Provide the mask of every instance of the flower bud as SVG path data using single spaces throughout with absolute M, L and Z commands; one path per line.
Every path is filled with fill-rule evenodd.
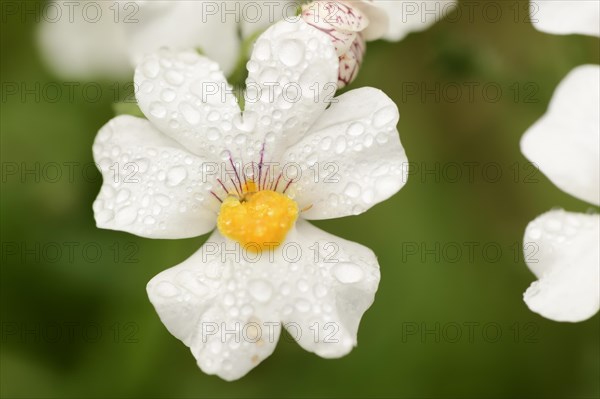
M 306 23 L 325 33 L 330 37 L 340 61 L 338 77 L 338 88 L 344 87 L 352 82 L 357 76 L 366 48 L 362 33 L 369 25 L 369 18 L 358 7 L 344 1 L 317 0 L 303 6 L 301 16 Z

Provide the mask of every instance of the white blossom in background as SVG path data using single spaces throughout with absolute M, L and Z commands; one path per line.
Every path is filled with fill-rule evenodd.
M 49 4 L 38 33 L 42 53 L 47 62 L 58 75 L 65 78 L 89 79 L 95 77 L 126 78 L 145 54 L 166 46 L 176 49 L 198 49 L 218 63 L 227 75 L 232 72 L 240 55 L 241 43 L 280 19 L 294 20 L 298 5 L 308 3 L 304 0 L 250 0 L 228 1 L 196 0 L 192 1 L 174 0 L 127 0 L 74 2 L 65 0 L 54 0 Z M 393 41 L 401 40 L 410 32 L 423 30 L 449 13 L 455 4 L 455 0 L 443 0 L 422 2 L 390 0 L 316 0 L 317 7 L 324 10 L 323 19 L 342 31 L 349 28 L 347 24 L 335 22 L 348 8 L 365 17 L 361 24 L 350 29 L 355 35 L 340 55 L 344 80 L 351 81 L 358 71 L 364 52 L 365 42 L 382 38 Z M 322 26 L 322 21 L 316 21 L 315 26 Z
M 192 51 L 177 52 L 165 49 L 147 56 L 135 71 L 138 103 L 148 120 L 123 115 L 112 120 L 100 130 L 92 149 L 105 181 L 93 208 L 98 227 L 124 231 L 150 238 L 186 238 L 214 232 L 200 250 L 184 262 L 155 276 L 148 284 L 148 296 L 168 330 L 190 348 L 201 370 L 228 380 L 239 379 L 273 352 L 282 327 L 305 349 L 325 358 L 344 357 L 356 344 L 360 318 L 373 302 L 381 274 L 374 252 L 361 245 L 333 236 L 311 225 L 308 221 L 357 215 L 397 193 L 407 179 L 406 158 L 396 127 L 399 117 L 397 106 L 380 90 L 364 87 L 335 97 L 339 59 L 329 37 L 300 20 L 278 22 L 258 38 L 249 62 L 245 108 L 242 113 L 217 63 Z M 115 179 L 115 164 L 121 177 Z
M 584 320 L 596 314 L 600 307 L 600 217 L 597 213 L 591 214 L 572 213 L 561 210 L 552 210 L 538 217 L 527 226 L 524 239 L 526 260 L 529 267 L 539 280 L 533 283 L 524 294 L 524 300 L 531 310 L 551 320 L 576 322 Z M 574 69 L 559 85 L 552 99 L 547 113 L 526 132 L 521 141 L 522 152 L 530 160 L 555 184 L 564 191 L 597 207 L 600 203 L 600 65 L 586 65 Z
M 446 0 L 422 2 L 390 0 L 343 0 L 339 1 L 325 0 L 317 0 L 303 5 L 301 16 L 305 22 L 329 35 L 335 47 L 340 60 L 340 67 L 338 79 L 338 87 L 343 88 L 355 79 L 361 66 L 366 49 L 366 42 L 383 38 L 392 41 L 397 41 L 402 39 L 410 32 L 423 30 L 450 13 L 456 4 L 453 0 Z
M 600 310 L 600 217 L 597 213 L 589 214 L 574 213 L 561 210 L 552 210 L 538 217 L 527 226 L 524 239 L 525 258 L 530 269 L 538 278 L 524 294 L 524 300 L 531 310 L 545 317 L 556 321 L 577 322 L 590 318 Z M 585 65 L 576 68 L 567 75 L 556 89 L 546 114 L 525 133 L 521 141 L 521 151 L 531 161 L 560 189 L 573 196 L 596 206 L 600 206 L 600 65 Z M 559 34 L 579 33 L 600 36 L 600 3 L 596 1 L 568 1 L 542 0 L 530 3 L 530 15 L 534 27 L 545 32 Z
M 49 4 L 38 33 L 41 51 L 48 64 L 60 77 L 87 79 L 97 77 L 128 78 L 137 64 L 145 54 L 166 46 L 175 49 L 199 49 L 212 59 L 216 60 L 226 74 L 232 72 L 239 56 L 243 40 L 264 29 L 281 18 L 292 16 L 296 14 L 296 3 L 292 0 L 264 0 L 218 1 L 201 0 L 185 1 L 149 0 L 71 1 L 55 0 Z
M 535 28 L 543 32 L 553 34 L 580 34 L 596 36 L 600 36 L 600 1 L 594 0 L 537 0 L 530 2 L 530 11 L 531 21 Z

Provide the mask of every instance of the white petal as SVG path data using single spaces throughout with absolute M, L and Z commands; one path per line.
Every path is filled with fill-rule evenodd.
M 443 0 L 419 2 L 402 0 L 373 0 L 372 3 L 386 11 L 389 19 L 389 27 L 387 32 L 384 36 L 385 40 L 398 41 L 402 39 L 410 33 L 424 30 L 442 19 L 451 12 L 456 6 L 455 0 Z
M 554 34 L 583 34 L 587 35 L 600 36 L 600 2 L 593 0 L 537 0 L 530 3 L 530 14 L 532 23 L 534 27 L 543 32 Z
M 524 299 L 531 310 L 549 319 L 560 321 L 576 322 L 585 320 L 597 313 L 600 307 L 600 218 L 598 214 L 590 215 L 554 210 L 541 215 L 527 226 L 524 239 L 524 253 L 527 264 L 539 280 L 533 283 L 524 294 Z
M 321 230 L 302 220 L 298 220 L 295 232 L 288 237 L 286 250 L 289 261 L 290 284 L 295 281 L 295 287 L 291 287 L 291 294 L 283 300 L 286 304 L 283 310 L 284 326 L 293 338 L 306 350 L 326 358 L 336 358 L 348 354 L 357 343 L 357 334 L 360 321 L 364 313 L 373 303 L 380 279 L 380 272 L 376 257 L 371 250 L 359 244 L 342 239 Z M 302 258 L 296 261 L 294 248 L 301 248 Z
M 283 158 L 290 164 L 285 170 L 302 169 L 302 173 L 290 187 L 289 193 L 293 194 L 302 208 L 312 206 L 302 216 L 307 219 L 324 219 L 341 217 L 362 213 L 374 205 L 391 197 L 405 184 L 408 175 L 407 158 L 400 141 L 396 126 L 399 119 L 398 107 L 382 91 L 371 88 L 363 88 L 350 91 L 336 98 L 337 102 L 333 103 L 324 113 L 311 129 L 310 133 L 290 147 Z
M 147 289 L 149 298 L 169 332 L 179 339 L 190 348 L 200 367 L 206 374 L 215 374 L 228 381 L 235 380 L 242 377 L 272 353 L 277 343 L 281 329 L 279 320 L 269 324 L 269 318 L 260 315 L 261 310 L 260 306 L 252 307 L 252 302 L 242 295 L 246 291 L 237 291 L 231 288 L 236 286 L 236 280 L 227 280 L 233 272 L 234 277 L 242 277 L 235 266 L 221 262 L 224 258 L 216 250 L 225 246 L 226 240 L 216 231 L 201 249 L 182 263 L 157 275 L 148 284 Z M 236 302 L 249 302 L 243 308 L 235 307 Z M 235 248 L 235 244 L 229 242 L 230 248 Z
M 599 206 L 600 203 L 600 67 L 596 65 L 585 65 L 572 70 L 559 85 L 554 94 L 546 114 L 533 125 L 523 136 L 521 142 L 521 151 L 531 161 L 555 184 L 564 191 L 576 197 Z
M 113 12 L 110 8 L 114 3 L 106 1 L 77 3 L 70 1 L 54 1 L 47 5 L 48 16 L 40 25 L 38 32 L 38 39 L 41 51 L 48 64 L 58 76 L 67 79 L 81 79 L 85 80 L 98 77 L 119 78 L 128 77 L 132 70 L 127 53 L 127 40 L 123 26 L 114 22 Z M 99 17 L 95 14 L 98 9 Z
M 238 26 L 233 16 L 224 19 L 220 4 L 208 1 L 154 1 L 141 3 L 135 15 L 137 23 L 123 24 L 128 30 L 130 53 L 134 66 L 140 62 L 145 54 L 152 53 L 163 47 L 168 47 L 173 50 L 200 49 L 208 57 L 218 62 L 221 69 L 227 74 L 231 72 L 235 66 L 240 48 L 240 41 L 237 30 Z
M 295 0 L 281 0 L 277 1 L 269 0 L 253 0 L 251 1 L 244 1 L 238 2 L 238 9 L 241 16 L 240 20 L 241 24 L 241 32 L 243 38 L 248 38 L 257 33 L 265 30 L 273 24 L 283 19 L 295 19 L 296 14 L 299 2 Z M 229 5 L 224 7 L 234 8 L 230 3 L 223 3 Z
M 195 338 L 190 348 L 200 368 L 207 374 L 215 374 L 228 381 L 238 380 L 272 354 L 279 339 L 282 324 L 278 322 L 270 322 L 265 318 L 253 313 L 252 317 L 240 316 L 232 316 L 230 312 L 226 312 L 226 306 L 215 306 L 202 314 L 198 322 L 199 330 L 199 336 Z
M 154 238 L 186 238 L 205 234 L 213 228 L 216 220 L 215 206 L 219 204 L 210 194 L 209 188 L 202 174 L 203 160 L 187 152 L 176 142 L 160 133 L 146 120 L 129 116 L 119 116 L 108 122 L 98 133 L 93 148 L 94 158 L 103 175 L 103 185 L 93 207 L 98 227 L 129 232 L 140 236 Z
M 363 0 L 352 3 L 352 4 L 366 14 L 370 23 L 362 33 L 363 39 L 366 41 L 373 41 L 382 38 L 390 30 L 389 25 L 390 23 L 388 14 L 385 8 L 379 6 L 370 0 Z
M 363 314 L 372 303 L 380 278 L 378 264 L 372 251 L 358 244 L 343 240 L 322 231 L 301 220 L 288 235 L 285 243 L 275 250 L 256 254 L 215 232 L 200 251 L 181 264 L 158 275 L 148 285 L 148 294 L 161 318 L 171 333 L 190 347 L 202 370 L 229 380 L 240 378 L 272 353 L 283 325 L 305 349 L 324 357 L 338 357 L 348 353 L 356 344 L 358 325 Z
M 224 136 L 233 129 L 232 121 L 240 116 L 240 110 L 231 89 L 217 64 L 209 59 L 193 51 L 177 52 L 163 49 L 156 53 L 148 55 L 136 69 L 135 75 L 136 95 L 140 108 L 152 123 L 162 132 L 177 140 L 187 149 L 202 156 L 218 153 L 222 148 Z
M 272 353 L 278 340 L 281 327 L 279 320 L 270 318 L 260 303 L 253 304 L 243 286 L 238 288 L 238 284 L 246 284 L 245 272 L 250 272 L 254 264 L 234 266 L 230 262 L 224 263 L 229 257 L 234 258 L 233 251 L 226 255 L 221 255 L 220 249 L 224 248 L 226 240 L 216 231 L 199 251 L 182 263 L 159 274 L 148 283 L 147 290 L 150 299 L 162 321 L 170 332 L 190 348 L 200 367 L 206 374 L 215 374 L 226 380 L 234 380 L 242 377 Z M 228 242 L 228 248 L 235 248 L 235 243 Z M 244 302 L 242 307 L 235 305 Z
M 331 100 L 337 88 L 338 60 L 334 47 L 327 35 L 300 20 L 294 22 L 282 21 L 274 25 L 261 35 L 255 44 L 251 59 L 248 64 L 249 75 L 247 82 L 245 117 L 250 113 L 257 117 L 257 130 L 263 134 L 273 132 L 277 144 L 284 145 L 288 137 L 296 138 L 302 135 L 322 112 Z

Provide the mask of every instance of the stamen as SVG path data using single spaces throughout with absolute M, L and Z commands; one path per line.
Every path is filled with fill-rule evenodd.
M 289 180 L 284 190 L 283 189 L 283 193 L 286 193 L 287 190 L 292 183 L 294 181 L 290 180 Z
M 235 190 L 238 194 L 239 197 L 243 197 L 242 196 L 243 189 L 241 193 L 239 189 L 238 191 L 238 188 L 235 183 L 233 179 L 231 177 L 230 179 L 231 183 L 233 186 Z
M 241 180 L 238 173 L 237 168 L 234 163 L 230 154 L 229 159 L 230 163 L 234 170 L 235 174 L 236 177 L 239 184 L 239 188 L 241 192 L 243 192 L 242 183 L 241 185 Z M 235 182 L 234 185 L 235 187 Z M 237 186 L 236 189 L 237 191 Z
M 219 183 L 226 193 L 227 194 L 229 195 L 229 191 L 220 179 L 221 178 L 217 178 L 217 182 Z
M 216 194 L 212 191 L 209 192 L 221 203 L 223 203 L 223 200 Z
M 277 191 L 277 188 L 280 180 L 282 176 L 283 172 L 280 172 L 280 173 L 275 183 L 275 187 L 274 187 L 273 191 Z

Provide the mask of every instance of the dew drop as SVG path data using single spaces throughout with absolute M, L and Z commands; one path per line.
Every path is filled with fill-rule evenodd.
M 562 223 L 560 220 L 556 219 L 548 219 L 544 225 L 546 229 L 547 230 L 551 232 L 556 232 L 560 231 L 562 227 Z
M 528 237 L 533 240 L 537 240 L 541 238 L 542 234 L 542 232 L 539 228 L 535 227 L 530 229 L 529 229 L 527 233 Z
M 166 181 L 166 185 L 173 187 L 178 185 L 182 183 L 182 182 L 187 176 L 187 172 L 185 168 L 180 166 L 179 166 L 171 168 L 167 173 Z
M 394 177 L 388 176 L 383 176 L 376 179 L 375 184 L 375 189 L 379 196 L 386 198 L 396 193 L 399 188 L 398 179 Z
M 160 118 L 164 118 L 166 115 L 167 111 L 165 107 L 160 103 L 159 102 L 155 102 L 150 105 L 150 113 L 155 117 Z
M 176 71 L 172 70 L 170 70 L 165 74 L 165 78 L 168 83 L 172 85 L 178 86 L 182 84 L 184 80 L 184 78 L 182 74 Z
M 162 281 L 164 282 L 160 282 L 156 287 L 156 290 L 157 294 L 165 298 L 171 298 L 178 295 L 180 291 L 177 287 L 172 284 L 168 282 Z
M 373 123 L 375 127 L 380 128 L 392 122 L 397 116 L 397 109 L 395 105 L 389 105 L 379 110 L 374 114 L 373 119 Z
M 235 304 L 235 300 L 234 296 L 230 293 L 229 293 L 224 296 L 224 304 L 229 307 L 229 306 L 233 306 Z
M 185 102 L 180 105 L 180 110 L 184 118 L 189 124 L 194 125 L 200 122 L 201 117 L 199 112 L 190 104 Z
M 346 187 L 344 191 L 344 192 L 348 197 L 353 198 L 357 198 L 360 196 L 361 192 L 361 188 L 358 184 L 354 183 L 349 183 Z
M 342 283 L 347 284 L 355 283 L 359 281 L 363 278 L 363 273 L 361 269 L 356 265 L 352 263 L 339 263 L 334 267 L 333 271 L 335 278 Z
M 341 154 L 345 151 L 346 147 L 346 141 L 344 137 L 343 136 L 339 136 L 336 140 L 335 145 L 335 151 L 337 154 Z
M 314 293 L 317 298 L 322 298 L 326 296 L 327 292 L 327 288 L 322 284 L 317 284 L 314 288 Z
M 296 66 L 303 60 L 305 55 L 304 52 L 305 51 L 304 46 L 299 40 L 289 39 L 282 42 L 278 50 L 278 55 L 280 60 L 284 65 L 289 66 Z
M 347 130 L 347 134 L 354 137 L 359 136 L 365 132 L 365 128 L 364 125 L 360 122 L 353 122 L 348 126 Z
M 248 287 L 250 295 L 256 300 L 263 303 L 267 302 L 271 299 L 273 290 L 271 286 L 268 282 L 261 280 L 254 280 L 250 282 Z
M 264 61 L 269 59 L 271 55 L 270 46 L 269 42 L 265 40 L 261 40 L 256 43 L 253 53 L 254 57 L 255 57 L 259 60 Z
M 152 79 L 157 77 L 160 71 L 160 66 L 157 60 L 155 59 L 150 59 L 144 63 L 143 68 L 144 73 L 147 77 Z
M 297 283 L 298 290 L 301 292 L 305 292 L 308 291 L 309 287 L 309 286 L 306 280 L 302 279 L 300 279 Z
M 296 309 L 301 312 L 308 312 L 310 309 L 310 304 L 307 300 L 301 299 L 296 302 Z
M 211 111 L 208 115 L 207 117 L 208 121 L 214 122 L 219 120 L 220 118 L 220 114 L 216 111 Z
M 176 95 L 176 93 L 174 90 L 168 89 L 164 89 L 161 93 L 161 97 L 163 101 L 167 102 L 171 102 L 175 99 Z
M 319 146 L 323 151 L 327 151 L 331 148 L 332 142 L 333 141 L 331 137 L 324 137 L 320 142 Z
M 121 203 L 125 201 L 129 198 L 130 194 L 130 191 L 127 189 L 120 189 L 118 193 L 116 198 L 116 202 L 119 203 Z
M 220 131 L 216 128 L 210 128 L 207 132 L 207 139 L 210 141 L 218 141 L 221 135 Z
M 132 206 L 128 206 L 119 210 L 115 216 L 115 220 L 118 225 L 126 226 L 132 224 L 136 219 L 137 215 L 136 208 Z

